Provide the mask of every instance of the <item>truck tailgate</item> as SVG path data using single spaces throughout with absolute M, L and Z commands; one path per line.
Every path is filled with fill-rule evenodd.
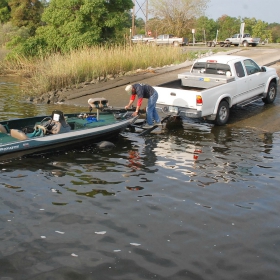
M 170 106 L 176 106 L 195 109 L 197 108 L 196 103 L 196 95 L 200 93 L 195 91 L 189 90 L 179 89 L 163 87 L 154 87 L 155 89 L 158 93 L 158 97 L 157 104 L 160 104 Z

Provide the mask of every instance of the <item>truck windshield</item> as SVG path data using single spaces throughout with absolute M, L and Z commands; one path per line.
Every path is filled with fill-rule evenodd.
M 199 73 L 213 74 L 226 75 L 227 72 L 230 72 L 230 66 L 226 64 L 216 63 L 200 62 L 196 62 L 193 67 L 192 72 Z

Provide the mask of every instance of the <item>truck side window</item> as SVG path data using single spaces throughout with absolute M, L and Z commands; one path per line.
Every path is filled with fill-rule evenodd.
M 236 73 L 239 78 L 244 77 L 245 75 L 244 69 L 241 63 L 242 62 L 237 62 L 234 64 Z
M 261 72 L 261 70 L 259 66 L 253 61 L 250 59 L 246 59 L 248 60 L 244 60 L 244 64 L 246 69 L 247 74 L 250 75 L 260 72 Z

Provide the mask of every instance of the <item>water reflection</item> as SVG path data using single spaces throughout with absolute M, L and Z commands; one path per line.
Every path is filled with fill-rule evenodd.
M 181 127 L 141 138 L 132 133 L 125 133 L 114 143 L 116 147 L 109 151 L 100 150 L 94 145 L 64 152 L 15 159 L 0 163 L 0 234 L 1 238 L 0 277 L 15 279 L 27 278 L 58 279 L 93 279 L 117 279 L 140 279 L 208 279 L 210 274 L 213 279 L 227 279 L 230 272 L 232 279 L 263 279 L 276 280 L 280 274 L 278 249 L 279 223 L 279 185 L 280 133 L 262 134 L 250 130 L 224 127 L 218 128 L 209 124 L 183 123 Z
M 44 104 L 34 104 L 27 101 L 27 97 L 23 95 L 20 85 L 21 81 L 16 77 L 0 77 L 0 116 L 1 120 L 5 120 L 9 119 L 18 118 L 28 117 L 40 115 L 46 115 L 50 114 L 55 109 L 60 110 L 66 113 L 75 112 L 81 112 L 87 109 L 86 103 L 84 107 L 68 106 L 61 104 L 50 104 L 47 106 Z

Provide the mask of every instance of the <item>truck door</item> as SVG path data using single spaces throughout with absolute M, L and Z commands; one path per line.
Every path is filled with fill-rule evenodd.
M 158 45 L 162 44 L 164 40 L 164 35 L 160 35 L 157 37 L 156 44 Z
M 242 101 L 247 99 L 248 87 L 248 82 L 249 78 L 246 74 L 243 66 L 241 62 L 239 61 L 234 64 L 236 75 L 236 82 L 237 90 L 235 94 L 232 99 L 233 104 L 235 104 Z
M 252 97 L 257 95 L 263 93 L 265 89 L 265 78 L 266 78 L 264 74 L 261 70 L 261 69 L 254 61 L 250 59 L 247 59 L 243 61 L 248 77 L 248 97 Z
M 158 39 L 157 41 L 158 45 L 162 45 L 163 44 L 165 39 L 164 40 L 165 35 L 160 35 L 159 34 Z
M 239 45 L 240 39 L 240 35 L 239 34 L 235 34 L 232 36 L 232 40 L 231 41 L 233 45 Z

